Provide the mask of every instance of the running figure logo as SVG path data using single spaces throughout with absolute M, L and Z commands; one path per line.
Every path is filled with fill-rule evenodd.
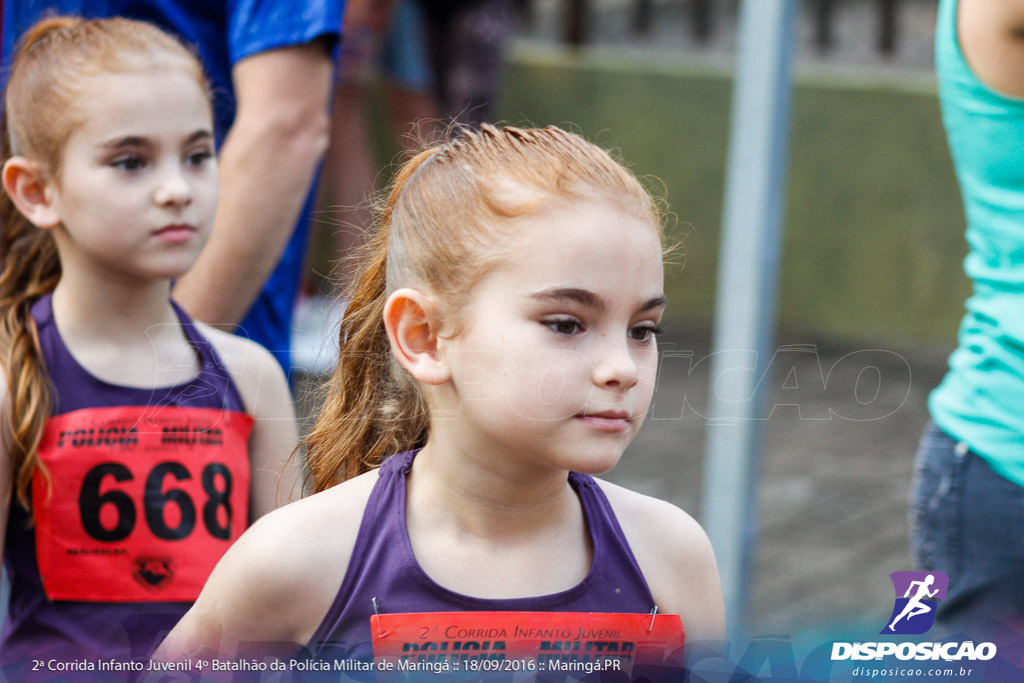
M 937 601 L 945 598 L 948 586 L 948 576 L 944 573 L 935 571 L 931 572 L 903 571 L 890 574 L 896 596 L 892 613 L 888 625 L 879 633 L 911 635 L 922 634 L 928 631 L 934 623 Z

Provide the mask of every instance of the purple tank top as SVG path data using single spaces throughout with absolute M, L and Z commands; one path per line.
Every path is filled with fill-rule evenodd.
M 94 660 L 148 656 L 153 648 L 191 606 L 189 602 L 80 602 L 47 599 L 36 556 L 36 537 L 32 513 L 12 499 L 7 527 L 3 560 L 10 582 L 11 592 L 0 645 L 0 657 L 9 680 L 20 680 L 30 659 L 80 660 L 83 656 Z M 52 314 L 51 297 L 47 295 L 35 303 L 30 312 L 36 323 L 43 360 L 56 394 L 54 416 L 84 409 L 129 406 L 172 406 L 245 412 L 242 398 L 214 349 L 179 306 L 173 305 L 186 337 L 200 360 L 201 371 L 193 378 L 175 386 L 152 388 L 117 386 L 94 377 L 73 358 L 61 338 Z M 136 524 L 142 524 L 144 516 L 140 511 Z M 243 510 L 240 517 L 244 521 L 248 512 Z M 103 485 L 111 486 L 110 477 Z
M 381 465 L 378 479 L 368 500 L 349 565 L 338 594 L 308 647 L 316 656 L 345 657 L 367 660 L 372 658 L 370 618 L 374 611 L 371 598 L 377 597 L 379 613 L 400 613 L 466 611 L 520 611 L 650 613 L 655 604 L 652 595 L 604 493 L 590 475 L 571 472 L 568 480 L 579 497 L 592 540 L 593 554 L 591 569 L 582 581 L 568 590 L 544 596 L 507 599 L 486 599 L 462 595 L 439 585 L 427 576 L 414 557 L 406 523 L 406 483 L 416 452 L 412 451 L 392 456 Z

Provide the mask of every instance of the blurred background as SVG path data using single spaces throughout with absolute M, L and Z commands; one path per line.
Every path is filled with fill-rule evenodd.
M 941 379 L 970 287 L 960 265 L 965 254 L 962 209 L 942 129 L 931 66 L 936 0 L 806 0 L 800 3 L 775 357 L 762 380 L 769 388 L 752 541 L 756 543 L 747 629 L 751 634 L 878 633 L 893 606 L 889 572 L 910 569 L 906 507 L 914 453 L 927 416 L 926 396 Z M 295 353 L 311 383 L 330 366 L 331 320 L 337 315 L 336 284 L 346 276 L 334 263 L 357 239 L 370 214 L 364 201 L 373 187 L 383 187 L 409 141 L 409 124 L 422 115 L 442 123 L 419 125 L 418 135 L 430 136 L 449 119 L 567 127 L 615 152 L 667 202 L 682 249 L 667 273 L 668 310 L 658 391 L 646 427 L 608 479 L 673 502 L 703 521 L 702 481 L 708 425 L 709 362 L 739 2 L 735 0 L 497 0 L 423 4 L 406 19 L 402 4 L 353 1 L 346 31 L 348 44 L 335 109 L 335 134 L 327 163 Z M 418 54 L 387 56 L 410 46 L 410 30 L 422 40 Z M 463 6 L 469 18 L 443 6 Z

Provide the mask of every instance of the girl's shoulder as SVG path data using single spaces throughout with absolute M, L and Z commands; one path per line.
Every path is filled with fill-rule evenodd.
M 275 510 L 260 519 L 252 528 L 252 532 L 277 539 L 286 545 L 298 541 L 308 543 L 327 552 L 334 552 L 340 547 L 346 556 L 351 552 L 350 546 L 354 544 L 358 526 L 371 493 L 377 482 L 379 470 L 374 469 L 318 493 L 313 494 Z M 299 537 L 290 537 L 294 531 Z
M 258 343 L 244 337 L 228 332 L 198 321 L 193 321 L 195 328 L 214 348 L 231 373 L 240 375 L 253 374 L 258 375 L 273 367 L 283 374 L 283 372 L 271 353 Z
M 256 342 L 197 321 L 193 323 L 202 336 L 213 346 L 239 391 L 248 411 L 256 417 L 263 415 L 272 402 L 274 409 L 279 408 L 278 404 L 282 400 L 290 403 L 291 397 L 287 379 L 280 365 L 269 351 Z
M 719 638 L 725 625 L 721 589 L 714 553 L 706 532 L 691 515 L 671 503 L 636 492 L 603 480 L 597 480 L 601 489 L 605 494 L 661 612 L 681 615 L 689 638 Z
M 337 592 L 353 551 L 365 508 L 377 479 L 377 471 L 373 470 L 327 490 L 288 504 L 261 517 L 242 537 L 230 552 L 242 556 L 239 569 L 252 567 L 259 577 L 269 572 L 275 586 L 292 587 L 297 591 L 329 594 L 332 601 Z M 330 604 L 324 604 L 324 614 Z M 256 569 L 256 563 L 264 565 Z
M 604 480 L 596 480 L 608 499 L 634 553 L 643 566 L 645 558 L 649 564 L 661 566 L 682 565 L 687 566 L 694 563 L 714 562 L 714 555 L 707 535 L 697 521 L 685 511 L 666 501 L 642 494 Z
M 174 630 L 161 650 L 161 658 L 176 659 L 195 656 L 212 650 L 228 656 L 239 655 L 238 646 L 247 643 L 290 643 L 293 647 L 305 645 L 313 636 L 339 591 L 353 551 L 365 508 L 377 478 L 377 471 L 371 471 L 334 487 L 282 507 L 261 517 L 228 551 L 218 564 L 194 606 Z

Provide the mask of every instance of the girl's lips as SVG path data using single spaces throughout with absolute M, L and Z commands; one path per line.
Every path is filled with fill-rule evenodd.
M 603 412 L 601 413 L 581 414 L 576 417 L 589 427 L 597 431 L 610 432 L 621 432 L 630 429 L 630 419 L 628 413 L 612 412 Z
M 188 242 L 197 231 L 193 226 L 185 224 L 171 224 L 161 228 L 154 233 L 160 241 L 173 244 Z

